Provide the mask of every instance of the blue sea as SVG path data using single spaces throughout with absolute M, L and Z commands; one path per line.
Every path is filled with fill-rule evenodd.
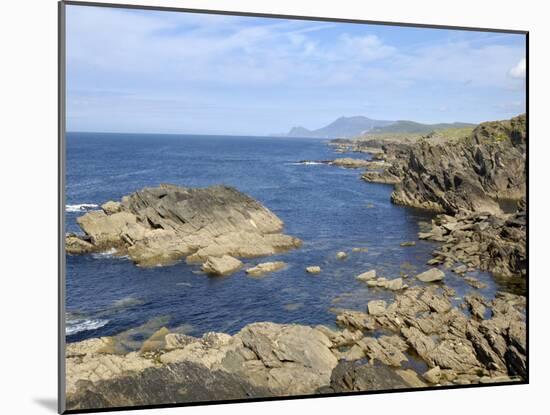
M 251 278 L 243 271 L 224 277 L 210 277 L 201 273 L 199 265 L 188 265 L 183 261 L 170 267 L 138 268 L 130 260 L 105 253 L 81 256 L 67 256 L 66 299 L 68 342 L 117 334 L 140 327 L 145 336 L 162 326 L 197 336 L 209 331 L 235 333 L 247 324 L 258 321 L 334 325 L 336 308 L 364 309 L 370 299 L 392 299 L 392 292 L 370 288 L 355 279 L 358 274 L 375 268 L 379 276 L 396 279 L 402 273 L 413 275 L 428 268 L 426 262 L 437 245 L 432 242 L 416 240 L 420 221 L 430 221 L 433 215 L 423 211 L 393 205 L 390 201 L 392 186 L 365 182 L 360 179 L 360 171 L 321 164 L 302 164 L 300 160 L 327 160 L 345 156 L 334 152 L 326 140 L 289 138 L 135 134 L 68 133 L 66 140 L 66 232 L 79 232 L 77 217 L 109 200 L 116 200 L 139 189 L 166 183 L 195 187 L 223 184 L 233 186 L 257 199 L 285 222 L 285 233 L 303 239 L 302 248 L 272 257 L 245 260 L 246 265 L 275 260 L 287 261 L 288 268 L 261 278 Z M 447 270 L 446 284 L 456 289 L 459 297 L 472 289 L 458 276 Z M 500 287 L 487 273 L 473 273 L 489 286 L 480 293 L 490 296 Z M 317 275 L 306 274 L 305 266 L 320 265 L 323 271 Z M 340 250 L 349 254 L 345 260 L 338 260 L 335 255 Z M 415 247 L 400 247 L 403 241 L 417 241 Z M 368 248 L 368 252 L 352 252 L 353 247 Z M 409 277 L 405 282 L 411 285 L 420 283 Z M 348 154 L 355 158 L 365 154 Z

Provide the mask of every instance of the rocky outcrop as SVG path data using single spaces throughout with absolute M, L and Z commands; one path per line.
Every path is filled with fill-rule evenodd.
M 233 336 L 222 333 L 207 333 L 198 338 L 160 328 L 131 352 L 118 347 L 116 336 L 68 344 L 66 353 L 66 389 L 69 410 L 175 402 L 194 402 L 204 399 L 240 399 L 248 397 L 283 396 L 333 392 L 361 391 L 418 387 L 428 384 L 443 385 L 519 380 L 527 377 L 526 346 L 525 297 L 500 293 L 492 301 L 473 294 L 466 297 L 462 307 L 454 307 L 451 301 L 457 294 L 445 287 L 428 286 L 410 288 L 398 294 L 391 304 L 376 299 L 367 304 L 368 313 L 355 310 L 340 310 L 336 320 L 343 330 L 337 330 L 322 326 L 312 327 L 294 324 L 258 323 L 249 324 Z M 423 361 L 427 368 L 415 373 L 410 370 L 411 359 Z
M 271 255 L 300 246 L 300 240 L 282 233 L 283 223 L 278 217 L 255 200 L 231 187 L 217 186 L 202 189 L 187 188 L 171 185 L 162 185 L 156 188 L 147 188 L 122 198 L 121 202 L 107 202 L 101 211 L 92 211 L 78 218 L 77 222 L 85 233 L 85 237 L 70 235 L 66 238 L 67 253 L 76 254 L 114 249 L 120 255 L 127 255 L 139 266 L 167 265 L 184 258 L 189 262 L 203 263 L 212 258 L 222 258 L 226 256 L 247 258 Z
M 157 348 L 147 348 L 121 355 L 113 354 L 112 338 L 94 339 L 68 345 L 67 352 L 67 393 L 68 409 L 100 408 L 110 406 L 126 406 L 174 402 L 194 402 L 202 400 L 239 399 L 250 397 L 279 396 L 312 393 L 319 388 L 329 384 L 332 371 L 338 361 L 331 349 L 334 344 L 326 333 L 338 339 L 330 329 L 295 325 L 283 325 L 272 323 L 255 323 L 247 326 L 234 336 L 221 333 L 206 333 L 201 339 L 175 333 L 163 333 L 164 341 L 157 344 Z M 157 341 L 161 330 L 152 336 Z M 149 338 L 144 344 L 151 343 Z
M 434 252 L 434 259 L 427 261 L 429 265 L 444 264 L 447 269 L 456 266 L 453 271 L 461 275 L 476 268 L 490 272 L 499 277 L 522 276 L 526 275 L 526 127 L 526 116 L 522 115 L 509 120 L 481 123 L 469 136 L 440 142 L 430 137 L 425 137 L 417 142 L 399 145 L 389 144 L 382 146 L 384 153 L 376 156 L 392 163 L 391 167 L 378 171 L 366 171 L 361 175 L 365 181 L 395 184 L 392 199 L 393 203 L 445 213 L 437 218 L 430 231 L 419 233 L 419 238 L 443 242 L 443 246 Z M 469 282 L 474 286 L 481 286 L 478 282 Z
M 434 369 L 425 378 L 431 382 L 438 378 L 438 384 L 458 384 L 484 382 L 506 379 L 525 379 L 527 375 L 526 360 L 526 348 L 525 297 L 510 294 L 500 293 L 491 301 L 477 295 L 467 296 L 464 306 L 470 311 L 469 315 L 452 306 L 451 299 L 455 294 L 449 288 L 437 288 L 432 286 L 425 288 L 418 287 L 410 288 L 397 296 L 393 303 L 373 314 L 345 311 L 341 312 L 337 318 L 338 323 L 350 329 L 369 331 L 382 330 L 395 333 L 394 337 L 389 336 L 376 339 L 366 336 L 361 340 L 367 357 L 384 363 L 389 366 L 399 366 L 406 350 L 412 351 L 426 363 L 429 369 Z M 402 341 L 406 341 L 407 347 L 402 346 Z
M 442 144 L 435 144 L 425 139 L 411 146 L 406 161 L 397 168 L 392 167 L 388 170 L 402 179 L 395 187 L 392 197 L 393 203 L 428 209 L 440 212 L 456 213 L 462 210 L 495 213 L 501 212 L 497 199 L 512 199 L 519 200 L 526 195 L 526 117 L 522 115 L 507 121 L 500 121 L 481 123 L 468 138 Z
M 333 371 L 331 378 L 330 386 L 319 391 L 325 393 L 337 393 L 359 391 L 366 391 L 387 390 L 407 388 L 412 387 L 402 379 L 396 372 L 384 365 L 379 364 L 373 365 L 358 361 L 348 361 L 342 360 Z
M 137 373 L 128 373 L 123 376 L 96 382 L 82 381 L 77 392 L 67 396 L 67 409 L 78 410 L 155 405 L 174 403 L 205 402 L 219 400 L 242 399 L 253 397 L 268 397 L 273 395 L 269 390 L 253 386 L 241 377 L 221 370 L 210 370 L 204 366 L 187 361 L 158 367 L 152 367 Z
M 465 264 L 467 271 L 476 268 L 491 272 L 497 277 L 525 277 L 527 273 L 526 228 L 526 211 L 519 211 L 513 214 L 489 215 L 482 213 L 462 213 L 455 216 L 439 215 L 432 222 L 431 231 L 418 234 L 421 239 L 428 239 L 442 242 L 441 246 L 433 253 L 434 259 L 429 262 L 433 264 L 443 264 L 448 268 L 453 267 L 455 263 Z
M 346 157 L 347 158 L 338 158 L 329 163 L 331 164 L 340 167 L 349 168 L 365 168 L 369 165 L 369 161 L 361 159 L 358 159 Z

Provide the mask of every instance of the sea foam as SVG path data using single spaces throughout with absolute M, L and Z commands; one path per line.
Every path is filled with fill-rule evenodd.
M 109 323 L 109 320 L 103 319 L 76 319 L 78 320 L 67 321 L 66 330 L 65 328 L 66 335 L 72 335 L 81 332 L 85 331 L 94 330 L 102 327 Z
M 66 205 L 65 211 L 68 212 L 80 212 L 92 210 L 97 209 L 99 206 L 97 204 L 87 203 L 82 203 L 84 204 L 80 204 Z

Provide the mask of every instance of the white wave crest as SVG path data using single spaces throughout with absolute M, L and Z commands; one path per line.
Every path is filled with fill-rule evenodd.
M 102 327 L 109 323 L 109 320 L 103 319 L 75 319 L 77 320 L 67 321 L 66 330 L 66 335 L 72 335 L 81 332 L 85 331 L 94 330 Z
M 83 212 L 96 209 L 99 207 L 97 204 L 87 203 L 82 203 L 84 204 L 80 204 L 66 205 L 65 211 L 68 212 Z
M 327 164 L 327 163 L 312 161 L 305 161 L 301 162 L 297 162 L 287 163 L 290 165 L 320 165 Z
M 116 257 L 117 251 L 115 248 L 110 248 L 109 250 L 97 253 L 92 254 L 92 257 L 95 259 L 116 258 L 115 257 L 119 258 L 118 257 L 117 255 Z

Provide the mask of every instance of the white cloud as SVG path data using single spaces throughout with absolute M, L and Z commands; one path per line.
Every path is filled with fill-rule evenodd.
M 512 78 L 523 79 L 525 79 L 526 75 L 526 58 L 522 58 L 516 65 L 510 69 L 509 74 Z

